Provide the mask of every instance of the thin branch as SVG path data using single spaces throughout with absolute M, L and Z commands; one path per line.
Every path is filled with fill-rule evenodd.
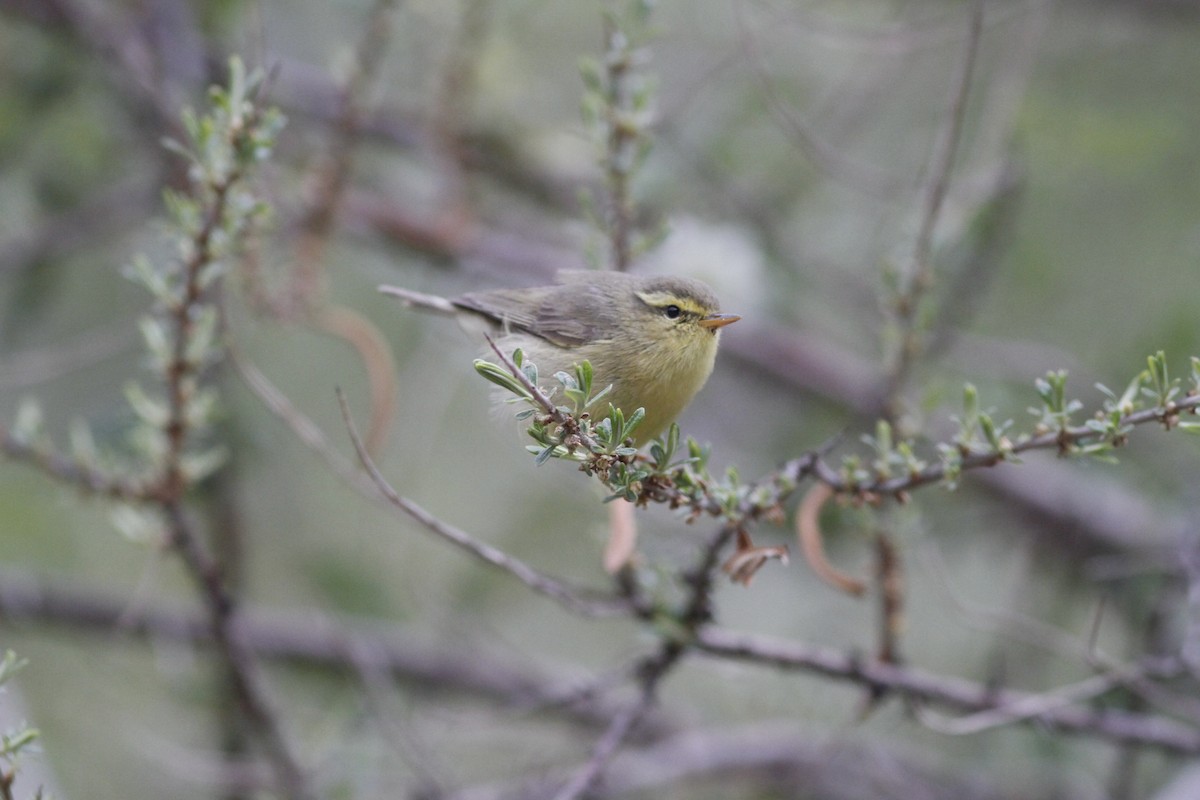
M 1096 430 L 1086 425 L 1078 425 L 1029 437 L 1015 443 L 1005 452 L 989 450 L 969 450 L 962 455 L 960 470 L 965 471 L 995 466 L 1023 453 L 1036 450 L 1055 450 L 1061 453 L 1071 446 L 1101 438 Z M 849 481 L 823 460 L 818 460 L 812 468 L 817 477 L 837 491 L 881 496 L 896 496 L 906 491 L 942 481 L 946 476 L 946 466 L 940 462 L 910 474 L 856 483 Z M 1195 414 L 1200 405 L 1200 394 L 1196 394 L 1162 407 L 1149 408 L 1123 415 L 1118 422 L 1117 427 L 1138 426 L 1150 423 L 1157 423 L 1169 426 L 1182 414 Z
M 915 272 L 909 276 L 918 291 L 927 287 L 931 261 L 933 237 L 946 198 L 955 161 L 959 153 L 966 112 L 967 103 L 978 58 L 980 41 L 982 36 L 985 0 L 973 0 L 965 43 L 965 48 L 954 83 L 945 126 L 933 156 L 933 167 L 926 187 L 922 214 L 912 254 L 912 268 Z
M 646 658 L 638 668 L 640 686 L 638 698 L 615 718 L 593 749 L 591 757 L 567 782 L 554 796 L 554 800 L 576 800 L 586 794 L 593 788 L 616 755 L 621 745 L 653 707 L 659 683 L 678 662 L 685 651 L 681 645 L 666 641 L 655 654 Z
M 571 588 L 496 548 L 476 540 L 465 532 L 436 518 L 421 506 L 397 493 L 388 483 L 369 456 L 352 420 L 344 393 L 338 389 L 339 404 L 357 454 L 367 473 L 366 477 L 357 470 L 332 447 L 321 428 L 305 415 L 253 365 L 234 351 L 233 361 L 249 387 L 271 412 L 287 424 L 302 442 L 323 458 L 342 480 L 365 496 L 378 500 L 416 520 L 433 533 L 487 563 L 508 572 L 535 591 L 552 598 L 573 612 L 589 617 L 604 617 L 620 615 L 628 610 L 628 602 L 611 595 Z
M 382 474 L 371 458 L 354 424 L 344 392 L 339 389 L 337 394 L 342 416 L 360 462 L 366 471 L 379 495 L 389 504 L 418 522 L 432 533 L 479 559 L 511 574 L 533 591 L 551 598 L 568 610 L 587 617 L 608 617 L 628 614 L 631 607 L 627 601 L 612 596 L 587 593 L 574 589 L 544 574 L 497 548 L 475 539 L 463 531 L 438 519 L 416 503 L 398 494 Z
M 10 459 L 28 464 L 61 483 L 76 489 L 88 495 L 126 502 L 138 503 L 152 501 L 157 495 L 158 489 L 154 482 L 109 474 L 72 458 L 66 457 L 52 450 L 24 440 L 0 424 L 0 453 Z
M 857 160 L 845 153 L 841 147 L 831 144 L 819 135 L 812 125 L 793 110 L 779 89 L 778 80 L 769 68 L 755 32 L 750 30 L 743 3 L 736 3 L 734 7 L 739 47 L 752 70 L 762 93 L 768 110 L 778 125 L 802 153 L 817 169 L 874 197 L 887 197 L 899 189 L 903 182 L 898 176 L 888 174 L 883 168 Z
M 856 655 L 841 653 L 833 649 L 708 628 L 697 633 L 695 645 L 698 650 L 712 655 L 766 666 L 814 673 L 896 693 L 906 697 L 969 712 L 990 712 L 1007 709 L 1026 710 L 1033 708 L 1035 712 L 1022 719 L 1064 732 L 1096 737 L 1115 742 L 1138 744 L 1189 755 L 1200 755 L 1200 729 L 1160 716 L 1130 713 L 1114 709 L 1092 709 L 1075 706 L 1057 707 L 1046 702 L 1043 695 L 996 687 L 892 664 L 865 661 Z
M 897 410 L 898 396 L 916 359 L 923 349 L 918 329 L 920 304 L 933 283 L 932 249 L 934 233 L 940 219 L 955 161 L 958 155 L 966 116 L 966 107 L 977 62 L 983 27 L 985 0 L 973 0 L 963 54 L 955 80 L 943 130 L 940 134 L 932 159 L 932 168 L 924 190 L 923 207 L 907 273 L 894 301 L 894 312 L 899 330 L 895 353 L 889 366 L 883 394 L 886 414 L 895 417 Z
M 351 175 L 360 125 L 367 111 L 366 96 L 378 73 L 391 38 L 391 18 L 398 0 L 376 0 L 362 28 L 361 37 L 354 51 L 355 59 L 349 76 L 340 93 L 339 108 L 331 141 L 320 163 L 314 170 L 307 205 L 300 221 L 301 229 L 296 248 L 296 263 L 290 302 L 283 310 L 286 315 L 311 312 L 323 302 L 325 255 Z
M 242 712 L 259 737 L 267 753 L 280 789 L 286 796 L 298 800 L 315 796 L 291 744 L 284 733 L 278 713 L 269 700 L 253 655 L 240 624 L 240 617 L 234 597 L 225 588 L 219 565 L 202 545 L 198 534 L 187 519 L 180 502 L 163 504 L 172 547 L 182 560 L 206 606 L 206 623 L 221 659 L 230 687 Z
M 1002 780 L 991 781 L 968 767 L 949 774 L 905 753 L 903 748 L 891 749 L 849 736 L 832 741 L 791 718 L 739 725 L 722 724 L 690 729 L 645 747 L 618 754 L 605 778 L 601 797 L 670 797 L 681 794 L 681 786 L 746 786 L 750 789 L 725 793 L 740 796 L 820 797 L 824 800 L 861 800 L 866 797 L 919 798 L 926 800 L 1015 800 L 1029 796 L 1019 788 L 1001 789 Z M 551 773 L 503 784 L 480 785 L 449 793 L 443 800 L 521 800 L 544 796 L 559 777 Z
M 345 672 L 366 670 L 430 689 L 475 694 L 512 708 L 553 714 L 586 727 L 607 726 L 626 709 L 604 699 L 600 690 L 580 692 L 577 680 L 560 678 L 546 668 L 528 663 L 514 663 L 463 643 L 432 642 L 400 626 L 335 616 L 317 609 L 270 610 L 241 607 L 237 626 L 244 644 L 257 659 Z M 155 641 L 208 647 L 214 637 L 205 612 L 190 605 L 161 602 L 132 604 L 127 597 L 55 582 L 9 568 L 0 570 L 0 620 L 7 626 L 47 625 Z M 673 728 L 667 720 L 655 720 L 651 730 L 658 736 Z

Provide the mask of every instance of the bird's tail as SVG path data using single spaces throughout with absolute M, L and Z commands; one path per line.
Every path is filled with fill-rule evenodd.
M 441 314 L 452 315 L 458 314 L 461 310 L 444 297 L 426 294 L 390 285 L 380 285 L 378 289 L 381 293 L 398 298 L 408 306 Z

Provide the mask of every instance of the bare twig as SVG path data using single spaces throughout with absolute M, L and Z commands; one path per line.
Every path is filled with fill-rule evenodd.
M 898 176 L 888 174 L 883 168 L 854 159 L 838 146 L 830 143 L 820 136 L 811 124 L 793 110 L 778 88 L 778 80 L 772 73 L 762 52 L 758 35 L 750 29 L 742 2 L 734 5 L 738 34 L 738 42 L 744 56 L 752 68 L 769 110 L 779 126 L 789 136 L 800 151 L 816 168 L 873 196 L 886 197 L 898 189 L 902 183 Z
M 397 493 L 384 478 L 370 457 L 353 423 L 344 393 L 338 389 L 339 404 L 353 444 L 367 475 L 360 473 L 334 449 L 321 429 L 305 415 L 254 366 L 242 357 L 235 355 L 234 362 L 249 386 L 272 413 L 288 425 L 303 443 L 322 457 L 342 480 L 365 496 L 379 500 L 413 518 L 432 532 L 487 563 L 508 572 L 535 591 L 555 599 L 568 609 L 586 616 L 617 616 L 628 608 L 628 603 L 616 597 L 570 588 L 498 549 L 476 540 L 465 532 L 436 518 L 422 507 Z
M 322 304 L 325 253 L 352 170 L 355 146 L 361 121 L 366 113 L 366 94 L 375 78 L 390 38 L 390 22 L 397 0 L 376 0 L 364 25 L 355 53 L 355 62 L 340 95 L 339 108 L 331 141 L 322 161 L 314 171 L 307 206 L 300 221 L 301 231 L 297 246 L 296 270 L 292 282 L 292 297 L 284 311 L 287 316 L 308 312 Z
M 157 496 L 157 487 L 150 481 L 107 473 L 15 436 L 9 429 L 0 424 L 0 453 L 11 459 L 31 465 L 55 480 L 89 495 L 127 502 L 145 502 Z
M 618 749 L 638 724 L 652 709 L 659 683 L 676 664 L 685 651 L 680 645 L 668 641 L 663 643 L 659 651 L 643 660 L 638 669 L 640 686 L 637 699 L 615 718 L 593 749 L 591 757 L 554 796 L 554 800 L 576 800 L 586 794 L 597 782 L 617 753 Z
M 571 588 L 544 574 L 497 548 L 475 539 L 461 530 L 438 519 L 423 508 L 395 491 L 372 460 L 354 424 L 344 393 L 338 390 L 337 394 L 344 421 L 360 462 L 370 477 L 377 491 L 389 504 L 418 522 L 434 534 L 483 561 L 509 573 L 535 592 L 553 599 L 565 608 L 587 617 L 605 617 L 626 614 L 631 610 L 628 602 L 612 596 L 591 594 Z
M 623 752 L 615 758 L 603 781 L 603 797 L 668 796 L 683 786 L 726 786 L 728 780 L 753 780 L 759 794 L 772 792 L 768 787 L 778 786 L 777 795 L 796 796 L 798 792 L 828 800 L 860 800 L 865 797 L 920 798 L 927 800 L 1016 800 L 1029 794 L 1020 789 L 1002 790 L 978 774 L 978 770 L 963 770 L 964 777 L 949 775 L 903 753 L 903 747 L 895 750 L 850 738 L 832 741 L 789 719 L 740 725 L 723 724 L 689 729 L 645 747 Z M 444 800 L 518 800 L 546 796 L 558 775 L 540 775 L 506 784 L 478 785 L 447 794 Z
M 1110 709 L 1092 709 L 1072 705 L 1064 706 L 1047 702 L 1044 695 L 999 688 L 892 664 L 865 661 L 856 655 L 840 653 L 832 649 L 707 628 L 696 633 L 695 646 L 701 652 L 760 665 L 815 673 L 869 687 L 877 687 L 909 698 L 969 712 L 989 712 L 1013 710 L 1012 718 L 1037 723 L 1059 731 L 1148 746 L 1185 754 L 1200 754 L 1200 729 L 1160 716 L 1136 714 Z
M 920 305 L 933 283 L 932 249 L 934 233 L 939 221 L 949 186 L 954 164 L 959 151 L 966 114 L 967 102 L 977 61 L 983 28 L 985 0 L 973 0 L 964 52 L 954 83 L 944 125 L 932 157 L 932 166 L 924 190 L 923 207 L 908 267 L 902 277 L 903 282 L 893 302 L 898 341 L 888 369 L 883 395 L 885 414 L 894 419 L 898 412 L 899 394 L 917 357 L 923 348 L 922 331 L 918 330 Z

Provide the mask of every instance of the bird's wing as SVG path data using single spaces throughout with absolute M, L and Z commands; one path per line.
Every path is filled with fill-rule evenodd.
M 507 330 L 527 333 L 544 339 L 560 347 L 573 348 L 594 340 L 608 338 L 620 327 L 611 299 L 593 285 L 582 292 L 576 282 L 566 284 L 517 290 L 500 290 L 466 294 L 453 300 L 456 306 L 482 314 Z

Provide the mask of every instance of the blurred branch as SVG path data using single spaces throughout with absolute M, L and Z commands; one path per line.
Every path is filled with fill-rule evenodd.
M 773 667 L 814 673 L 896 693 L 909 698 L 968 712 L 1007 715 L 1010 719 L 1032 722 L 1063 732 L 1093 736 L 1116 742 L 1139 744 L 1187 755 L 1200 755 L 1200 729 L 1162 716 L 1136 714 L 1109 708 L 1086 708 L 1049 701 L 1047 695 L 1000 688 L 955 677 L 937 675 L 908 667 L 863 659 L 828 648 L 706 628 L 697 633 L 695 648 L 711 655 Z
M 492 226 L 476 221 L 464 226 L 461 219 L 417 213 L 382 196 L 366 191 L 355 191 L 347 194 L 347 219 L 361 231 L 379 235 L 406 248 L 422 253 L 440 262 L 459 261 L 465 270 L 483 270 L 492 274 L 519 275 L 541 280 L 550 278 L 558 269 L 580 268 L 586 265 L 577 248 L 557 240 L 550 230 Z
M 290 297 L 283 314 L 289 317 L 301 313 L 308 314 L 323 302 L 324 290 L 325 252 L 352 173 L 354 152 L 362 119 L 367 115 L 367 95 L 376 78 L 391 37 L 391 23 L 397 0 L 375 0 L 363 26 L 360 40 L 354 50 L 354 61 L 337 101 L 338 108 L 330 142 L 312 172 L 305 208 L 300 217 L 294 271 L 290 281 Z
M 562 678 L 562 669 L 546 670 L 527 663 L 516 664 L 461 643 L 448 647 L 413 634 L 399 626 L 332 615 L 313 609 L 273 611 L 243 607 L 238 616 L 239 635 L 256 658 L 357 674 L 364 670 L 435 690 L 474 693 L 513 708 L 549 713 L 588 727 L 607 726 L 626 710 L 592 692 L 583 695 L 574 689 L 578 682 Z M 205 611 L 168 602 L 141 603 L 106 593 L 80 588 L 76 582 L 62 584 L 8 568 L 0 571 L 0 619 L 8 625 L 52 625 L 148 640 L 210 646 L 214 639 Z M 647 731 L 659 737 L 672 727 L 666 719 L 656 719 Z
M 30 465 L 64 485 L 80 491 L 85 494 L 124 502 L 139 503 L 153 500 L 158 494 L 158 487 L 152 482 L 143 479 L 109 473 L 75 458 L 62 455 L 51 448 L 22 433 L 0 425 L 0 450 L 7 458 Z
M 779 125 L 805 157 L 820 170 L 831 176 L 873 196 L 886 197 L 899 188 L 903 183 L 898 177 L 888 174 L 879 167 L 856 160 L 846 154 L 840 146 L 827 143 L 806 120 L 792 109 L 779 90 L 777 77 L 772 74 L 761 51 L 758 35 L 749 28 L 744 9 L 744 3 L 738 2 L 734 7 L 740 46 L 755 75 L 769 110 Z
M 23 349 L 8 357 L 0 357 L 0 388 L 7 389 L 29 387 L 52 380 L 81 369 L 94 366 L 100 362 L 130 350 L 136 338 L 123 320 L 121 324 L 93 330 L 65 344 Z
M 391 23 L 397 4 L 396 0 L 375 0 L 362 28 L 350 72 L 338 94 L 331 138 L 309 177 L 306 199 L 297 224 L 295 254 L 283 296 L 276 298 L 268 292 L 257 269 L 242 270 L 251 300 L 261 310 L 288 321 L 299 319 L 316 326 L 319 330 L 348 344 L 357 355 L 365 371 L 370 390 L 371 410 L 366 438 L 368 448 L 373 454 L 382 450 L 394 415 L 396 392 L 395 361 L 387 339 L 373 323 L 356 310 L 330 304 L 327 294 L 327 251 L 352 180 L 355 153 L 363 120 L 369 116 L 369 94 L 377 79 L 391 39 Z
M 884 391 L 884 414 L 894 422 L 898 417 L 899 396 L 915 361 L 924 349 L 922 323 L 919 314 L 925 296 L 934 283 L 933 256 L 933 236 L 940 219 L 955 161 L 958 155 L 966 116 L 967 102 L 978 57 L 984 17 L 984 0 L 973 0 L 971 8 L 964 52 L 955 78 L 944 126 L 935 145 L 930 172 L 923 190 L 923 205 L 917 232 L 909 262 L 899 276 L 899 283 L 895 297 L 890 298 L 897 341 L 888 363 Z
M 55 31 L 63 32 L 113 65 L 108 74 L 120 91 L 119 96 L 142 110 L 150 111 L 156 122 L 149 128 L 155 132 L 178 129 L 177 109 L 180 103 L 208 78 L 208 66 L 188 4 L 151 2 L 133 5 L 85 2 L 81 0 L 43 0 L 39 3 L 30 3 L 25 0 L 2 0 L 0 11 L 25 15 Z
M 632 184 L 649 151 L 651 126 L 654 113 L 654 85 L 644 71 L 651 55 L 644 44 L 654 4 L 640 0 L 606 0 L 602 10 L 603 54 L 599 61 L 587 60 L 581 62 L 580 71 L 584 82 L 583 111 L 585 126 L 597 141 L 600 149 L 599 164 L 604 173 L 606 194 L 600 204 L 602 211 L 597 220 L 608 241 L 607 263 L 613 270 L 626 271 L 645 245 L 638 237 Z
M 611 763 L 622 743 L 629 737 L 636 726 L 649 714 L 653 707 L 659 683 L 677 663 L 684 652 L 684 648 L 669 640 L 663 642 L 656 653 L 643 659 L 637 667 L 639 690 L 637 699 L 622 712 L 614 717 L 608 728 L 595 745 L 588 761 L 574 773 L 566 783 L 554 796 L 554 800 L 575 800 L 588 794 Z
M 452 42 L 442 74 L 432 118 L 432 125 L 438 156 L 438 167 L 444 218 L 462 218 L 464 225 L 471 214 L 464 171 L 467 157 L 465 145 L 470 106 L 475 99 L 479 61 L 483 54 L 490 25 L 493 0 L 462 0 L 457 33 Z
M 768 796 L 809 796 L 832 800 L 861 800 L 868 797 L 921 798 L 928 800 L 1016 800 L 1027 796 L 1023 789 L 1001 790 L 975 774 L 961 778 L 942 774 L 903 753 L 872 744 L 819 737 L 788 720 L 739 725 L 725 725 L 691 729 L 648 746 L 617 755 L 605 779 L 603 797 L 658 796 L 680 791 L 680 786 L 725 786 L 729 780 L 754 781 L 753 786 Z M 548 796 L 562 777 L 554 773 L 510 783 L 476 786 L 446 794 L 445 800 L 520 800 Z

